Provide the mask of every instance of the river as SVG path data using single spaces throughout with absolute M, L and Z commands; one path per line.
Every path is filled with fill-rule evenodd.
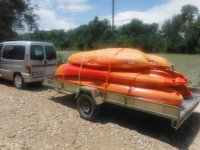
M 190 81 L 189 85 L 195 87 L 200 87 L 200 55 L 196 55 L 182 54 L 156 54 L 165 58 L 174 64 L 176 70 L 180 72 L 186 76 Z

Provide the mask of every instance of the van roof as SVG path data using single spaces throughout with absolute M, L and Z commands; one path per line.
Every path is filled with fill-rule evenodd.
M 35 41 L 3 41 L 5 42 L 1 42 L 0 44 L 28 44 L 26 45 L 33 44 L 40 44 L 49 45 L 53 45 L 53 44 L 49 42 Z

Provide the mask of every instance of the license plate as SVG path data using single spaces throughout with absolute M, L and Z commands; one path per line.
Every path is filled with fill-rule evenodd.
M 44 75 L 44 71 L 40 71 L 38 72 L 32 72 L 32 76 L 35 76 L 33 77 L 38 76 L 43 76 Z

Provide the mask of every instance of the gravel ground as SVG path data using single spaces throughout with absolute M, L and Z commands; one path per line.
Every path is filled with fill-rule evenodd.
M 184 124 L 177 131 L 171 128 L 169 121 L 161 118 L 133 111 L 128 113 L 126 109 L 121 108 L 111 105 L 104 105 L 101 110 L 101 114 L 95 122 L 86 121 L 80 118 L 75 103 L 71 95 L 67 95 L 61 94 L 46 87 L 39 87 L 35 85 L 29 85 L 26 90 L 18 90 L 13 87 L 12 82 L 7 81 L 0 79 L 0 150 L 25 150 L 32 149 L 36 150 L 45 149 L 59 150 L 66 149 L 84 149 L 88 150 L 93 149 L 103 149 L 115 150 L 132 149 L 136 150 L 145 149 L 151 149 L 155 150 L 162 149 L 186 149 L 197 150 L 200 146 L 200 134 L 199 130 L 200 126 L 200 112 L 199 106 L 196 110 Z

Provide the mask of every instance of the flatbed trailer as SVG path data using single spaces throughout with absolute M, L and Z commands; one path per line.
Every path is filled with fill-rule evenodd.
M 169 119 L 173 128 L 178 129 L 183 122 L 191 115 L 193 111 L 198 105 L 200 101 L 200 89 L 193 88 L 189 88 L 193 91 L 193 96 L 188 99 L 183 100 L 183 103 L 179 106 L 175 106 L 159 103 L 157 103 L 147 99 L 125 95 L 107 91 L 105 96 L 104 90 L 100 90 L 96 88 L 88 86 L 81 86 L 76 84 L 72 84 L 67 82 L 61 81 L 54 78 L 48 78 L 44 80 L 44 85 L 46 85 L 63 92 L 70 93 L 68 92 L 75 94 L 75 98 L 77 99 L 77 107 L 81 117 L 87 120 L 92 120 L 96 118 L 98 114 L 99 110 L 99 106 L 104 103 L 110 103 L 136 110 L 154 115 Z

